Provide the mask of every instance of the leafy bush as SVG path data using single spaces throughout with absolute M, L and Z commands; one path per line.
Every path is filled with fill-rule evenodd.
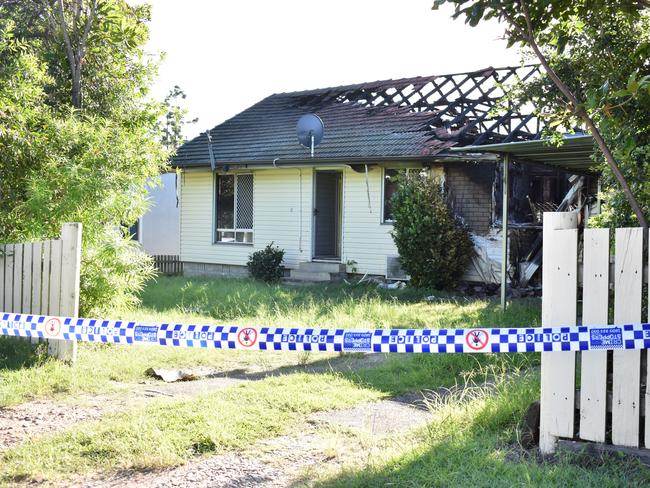
M 400 174 L 398 188 L 392 199 L 393 216 L 395 220 L 392 236 L 399 252 L 402 267 L 410 276 L 412 285 L 418 287 L 447 288 L 454 285 L 467 267 L 474 252 L 471 238 L 468 231 L 454 215 L 448 206 L 439 180 L 425 173 Z
M 124 238 L 120 229 L 110 229 L 103 227 L 85 235 L 82 250 L 80 285 L 81 289 L 80 309 L 92 314 L 110 313 L 113 308 L 121 309 L 136 305 L 139 301 L 138 295 L 142 290 L 147 280 L 155 276 L 155 271 L 152 258 L 145 253 L 136 241 Z
M 156 64 L 142 49 L 148 35 L 149 7 L 133 7 L 121 0 L 103 3 L 92 25 L 88 54 L 83 60 L 83 107 L 73 106 L 70 94 L 70 79 L 66 56 L 62 55 L 61 31 L 47 21 L 50 4 L 38 6 L 33 2 L 18 2 L 9 9 L 0 8 L 0 242 L 26 242 L 58 237 L 62 222 L 79 222 L 83 223 L 80 311 L 82 315 L 101 315 L 137 301 L 137 294 L 153 271 L 151 259 L 138 250 L 128 237 L 119 232 L 120 227 L 134 223 L 147 209 L 147 183 L 164 171 L 169 154 L 159 142 L 158 122 L 163 108 L 146 95 L 155 78 Z M 115 34 L 117 25 L 126 38 L 118 42 L 104 37 Z M 62 2 L 68 19 L 74 14 L 74 2 Z
M 284 250 L 273 246 L 273 241 L 263 249 L 255 252 L 251 254 L 247 263 L 247 267 L 250 274 L 253 277 L 270 283 L 279 281 L 283 274 L 283 269 L 281 263 L 284 256 Z

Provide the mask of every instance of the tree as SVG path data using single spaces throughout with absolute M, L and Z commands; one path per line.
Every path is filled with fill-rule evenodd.
M 51 32 L 60 31 L 64 41 L 63 46 L 69 65 L 72 87 L 71 93 L 73 107 L 80 109 L 82 104 L 81 81 L 82 67 L 85 61 L 86 50 L 90 35 L 97 12 L 98 0 L 72 0 L 72 24 L 68 24 L 67 13 L 62 0 L 57 0 L 54 13 L 49 0 L 42 0 L 44 10 L 50 24 Z
M 56 236 L 62 222 L 79 220 L 84 224 L 82 266 L 82 313 L 98 313 L 134 301 L 135 294 L 152 271 L 151 260 L 120 230 L 146 212 L 146 182 L 166 168 L 167 153 L 160 143 L 159 120 L 163 113 L 162 105 L 145 98 L 156 73 L 156 64 L 142 49 L 148 35 L 149 7 L 128 5 L 124 0 L 99 0 L 95 3 L 26 0 L 22 1 L 0 0 L 0 165 L 0 238 L 6 241 L 37 239 Z M 67 45 L 60 18 L 66 19 L 70 44 L 81 67 L 77 84 L 74 66 L 66 54 Z M 79 12 L 80 5 L 96 9 Z
M 609 169 L 609 173 L 618 184 L 634 214 L 643 227 L 647 227 L 646 213 L 627 181 L 631 175 L 626 161 L 620 161 L 625 152 L 619 151 L 608 120 L 615 117 L 622 121 L 630 116 L 624 104 L 611 104 L 612 94 L 628 94 L 632 96 L 625 103 L 646 103 L 644 92 L 650 84 L 647 61 L 648 43 L 647 19 L 650 2 L 643 0 L 539 0 L 535 1 L 521 0 L 435 0 L 434 9 L 445 3 L 453 4 L 455 8 L 454 18 L 464 16 L 467 23 L 474 26 L 484 20 L 495 18 L 506 24 L 505 36 L 510 45 L 519 44 L 531 50 L 544 68 L 547 78 L 554 88 L 552 95 L 538 97 L 538 101 L 552 102 L 545 107 L 554 115 L 557 123 L 574 121 L 587 128 L 592 135 Z M 614 59 L 607 50 L 609 40 L 621 47 L 628 41 L 637 48 L 627 52 L 620 51 Z M 619 85 L 621 76 L 619 65 L 624 66 L 627 75 L 624 86 L 610 92 L 609 88 L 615 80 Z M 610 20 L 618 26 L 625 24 L 632 28 L 631 33 L 620 29 L 610 30 Z M 583 63 L 589 57 L 597 62 L 599 69 L 591 69 Z M 602 36 L 608 31 L 617 37 Z
M 185 92 L 176 84 L 169 92 L 165 98 L 163 103 L 166 111 L 162 125 L 162 144 L 170 151 L 175 151 L 185 140 L 183 133 L 184 126 L 190 124 L 194 124 L 198 122 L 198 118 L 187 120 L 188 110 L 181 105 L 180 101 L 186 98 Z
M 467 268 L 474 252 L 473 243 L 468 231 L 457 219 L 448 206 L 439 180 L 426 173 L 399 174 L 399 187 L 391 199 L 394 219 L 392 236 L 398 250 L 402 267 L 409 275 L 413 286 L 441 289 L 453 286 Z

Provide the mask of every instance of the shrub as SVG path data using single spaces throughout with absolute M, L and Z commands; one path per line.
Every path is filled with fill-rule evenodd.
M 392 198 L 393 215 L 395 220 L 392 236 L 398 250 L 402 267 L 410 276 L 412 285 L 418 287 L 448 288 L 454 285 L 467 267 L 474 252 L 472 240 L 466 228 L 454 215 L 447 204 L 440 180 L 433 177 L 426 173 L 399 174 L 399 186 Z
M 283 269 L 281 263 L 284 256 L 284 250 L 273 246 L 273 241 L 263 249 L 255 252 L 251 254 L 247 263 L 247 267 L 250 274 L 253 277 L 270 283 L 279 281 L 283 274 Z

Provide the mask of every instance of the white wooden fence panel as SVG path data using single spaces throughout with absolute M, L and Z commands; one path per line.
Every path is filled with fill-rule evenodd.
M 576 325 L 577 305 L 577 214 L 568 212 L 544 213 L 543 248 L 543 275 L 542 326 L 547 327 Z M 546 352 L 542 354 L 541 381 L 540 446 L 541 452 L 553 452 L 557 437 L 573 437 L 574 429 L 575 391 L 575 352 Z
M 583 296 L 582 325 L 605 325 L 609 323 L 608 317 L 609 295 L 609 229 L 585 229 L 584 234 L 583 269 Z M 606 423 L 607 383 L 607 351 L 583 351 L 581 355 L 580 422 L 579 434 L 582 439 L 605 443 Z
M 32 252 L 32 271 L 31 306 L 30 313 L 38 314 L 41 309 L 41 299 L 42 277 L 43 258 L 42 255 L 43 243 L 39 242 L 33 243 Z
M 613 356 L 612 411 L 612 442 L 616 445 L 632 447 L 639 447 L 640 384 L 640 350 L 624 351 L 614 350 Z M 614 322 L 618 324 L 639 323 L 641 319 L 641 309 L 643 262 L 643 230 L 639 228 L 616 229 L 615 260 L 615 299 Z
M 22 282 L 23 248 L 23 244 L 16 244 L 14 248 L 14 260 L 13 295 L 13 307 L 12 311 L 17 313 L 21 311 L 22 307 Z
M 0 249 L 4 251 L 0 257 L 0 303 L 4 312 L 41 314 L 45 315 L 78 316 L 81 243 L 82 224 L 63 224 L 61 232 L 61 239 L 32 243 L 0 245 Z M 76 354 L 76 341 L 50 340 L 48 344 L 49 353 L 59 358 L 74 361 Z
M 5 246 L 5 261 L 4 284 L 4 306 L 6 312 L 13 312 L 13 289 L 14 283 L 13 279 L 14 267 L 14 244 L 9 244 Z
M 80 266 L 75 263 L 80 263 L 81 253 L 81 223 L 67 223 L 62 226 L 60 245 L 61 249 L 60 272 L 60 278 L 54 281 L 59 284 L 59 315 L 71 317 L 78 317 L 80 277 Z M 50 340 L 49 345 L 49 350 L 52 355 L 73 360 L 77 357 L 77 341 Z
M 49 299 L 50 271 L 52 254 L 51 253 L 51 247 L 52 241 L 45 241 L 43 244 L 43 262 L 42 279 L 41 300 L 40 298 L 41 306 L 41 314 L 50 314 Z
M 53 240 L 51 243 L 50 270 L 49 281 L 49 296 L 48 300 L 49 306 L 49 315 L 60 315 L 60 302 L 61 280 L 62 265 L 61 260 L 62 246 L 60 240 Z
M 33 244 L 29 243 L 30 244 L 23 244 L 23 255 L 22 278 L 22 300 L 21 311 L 25 311 L 32 314 L 31 303 L 32 277 L 33 275 L 32 265 L 33 249 Z

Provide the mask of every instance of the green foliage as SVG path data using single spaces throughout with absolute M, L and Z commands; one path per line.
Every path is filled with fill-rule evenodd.
M 163 111 L 161 105 L 147 100 L 146 94 L 156 72 L 156 65 L 141 51 L 148 34 L 149 7 L 131 7 L 122 0 L 101 1 L 89 35 L 82 80 L 83 106 L 81 110 L 74 109 L 70 95 L 71 83 L 65 59 L 61 32 L 47 22 L 42 3 L 28 1 L 0 6 L 0 144 L 0 240 L 7 242 L 44 239 L 58 236 L 62 222 L 83 222 L 82 286 L 81 309 L 83 314 L 99 314 L 117 306 L 132 303 L 144 282 L 153 272 L 151 260 L 135 246 L 121 230 L 147 211 L 145 184 L 164 169 L 168 154 L 160 144 L 158 123 Z
M 539 114 L 549 122 L 548 135 L 555 131 L 554 141 L 559 143 L 561 131 L 584 125 L 580 113 L 584 110 L 599 129 L 646 216 L 650 216 L 650 187 L 647 183 L 650 178 L 650 63 L 650 3 L 633 0 L 526 1 L 536 42 L 552 68 L 578 99 L 578 106 L 569 103 L 547 76 L 530 81 L 513 95 L 533 102 Z M 505 23 L 506 37 L 510 45 L 519 44 L 530 59 L 530 42 L 526 38 L 526 27 L 521 0 L 435 0 L 434 9 L 443 4 L 452 4 L 455 8 L 454 17 L 461 17 L 472 26 L 493 17 Z M 637 219 L 600 151 L 595 151 L 593 156 L 603 172 L 602 184 L 603 214 L 589 223 L 615 227 L 637 225 Z
M 247 263 L 248 270 L 251 276 L 257 279 L 270 283 L 278 282 L 283 275 L 282 261 L 284 256 L 284 251 L 277 246 L 273 247 L 273 241 L 263 249 L 255 252 L 251 254 Z
M 401 265 L 410 276 L 412 285 L 418 287 L 446 288 L 453 286 L 466 269 L 473 254 L 473 244 L 468 232 L 456 218 L 446 203 L 440 181 L 425 173 L 399 175 L 400 183 L 392 202 L 395 221 L 392 235 L 399 252 Z
M 177 149 L 185 140 L 183 136 L 183 126 L 198 122 L 198 118 L 186 120 L 188 110 L 181 105 L 181 101 L 186 98 L 185 92 L 176 84 L 170 91 L 163 101 L 165 109 L 164 121 L 161 125 L 162 133 L 162 143 L 168 150 L 173 151 Z

